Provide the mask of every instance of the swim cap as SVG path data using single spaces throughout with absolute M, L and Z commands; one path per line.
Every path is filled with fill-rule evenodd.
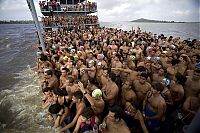
M 200 68 L 200 62 L 198 63 L 196 63 L 195 65 L 199 70 Z
M 167 86 L 170 85 L 171 81 L 169 80 L 171 79 L 165 78 L 163 80 Z
M 64 56 L 63 59 L 65 61 L 67 61 L 68 57 L 66 56 Z
M 155 60 L 159 61 L 160 59 L 160 57 L 155 57 Z
M 71 49 L 71 52 L 74 53 L 75 53 L 75 49 Z
M 74 61 L 78 61 L 79 58 L 76 54 L 74 57 Z
M 131 55 L 130 58 L 131 60 L 135 60 L 137 58 L 133 55 Z
M 84 49 L 84 46 L 80 46 L 80 49 Z
M 70 47 L 68 47 L 68 49 L 70 52 L 72 48 Z
M 108 45 L 109 48 L 112 48 L 112 45 Z
M 37 57 L 38 56 L 41 56 L 41 52 L 36 52 Z
M 102 91 L 99 89 L 95 89 L 92 93 L 92 97 L 96 97 L 95 98 L 103 96 L 102 95 Z
M 90 64 L 95 62 L 93 61 L 95 60 L 91 60 L 87 63 L 91 63 Z
M 52 45 L 52 49 L 56 49 L 56 46 L 54 45 Z

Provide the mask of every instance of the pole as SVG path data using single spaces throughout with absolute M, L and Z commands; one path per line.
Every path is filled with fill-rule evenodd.
M 46 51 L 44 41 L 41 30 L 38 19 L 34 4 L 33 0 L 26 0 L 32 15 L 32 17 L 34 21 L 38 35 L 39 35 L 40 44 L 42 48 L 42 50 L 45 54 Z

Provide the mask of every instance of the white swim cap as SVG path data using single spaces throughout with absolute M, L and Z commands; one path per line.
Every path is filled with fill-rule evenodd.
M 92 93 L 92 97 L 96 97 L 95 98 L 103 96 L 102 95 L 102 91 L 99 89 L 95 89 Z

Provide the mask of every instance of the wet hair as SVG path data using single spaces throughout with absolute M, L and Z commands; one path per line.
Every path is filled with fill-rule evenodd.
M 176 77 L 175 75 L 177 82 L 177 83 L 181 84 L 183 87 L 184 85 L 187 80 L 186 76 L 182 75 L 178 73 L 177 75 L 176 73 Z
M 148 74 L 144 73 L 140 73 L 142 74 L 139 76 L 144 77 L 147 79 L 148 79 Z
M 140 72 L 145 72 L 146 73 L 147 72 L 147 68 L 146 68 L 143 66 L 139 66 L 138 68 L 137 66 L 137 71 Z
M 67 72 L 69 72 L 69 69 L 67 68 L 63 68 L 61 69 Z
M 87 107 L 86 109 L 85 107 L 82 113 L 82 116 L 87 118 L 88 119 L 92 117 L 93 115 L 94 117 L 94 112 L 92 108 L 91 107 Z
M 44 72 L 48 75 L 51 75 L 52 77 L 53 73 L 52 70 L 48 70 Z
M 131 105 L 136 109 L 139 109 L 139 102 L 138 101 L 134 101 L 132 103 L 131 101 Z
M 52 90 L 51 89 L 50 87 L 46 87 L 42 89 L 43 94 L 44 93 Z
M 57 103 L 58 104 L 53 104 L 49 107 L 48 111 L 52 114 L 58 114 L 59 112 L 62 108 L 62 106 L 61 105 Z
M 158 82 L 152 85 L 152 87 L 156 90 L 162 92 L 164 89 L 164 85 L 163 87 L 162 83 Z
M 43 52 L 40 56 L 40 60 L 43 61 L 47 61 L 48 60 L 46 55 L 43 54 Z
M 59 88 L 54 88 L 53 91 L 54 94 L 60 96 L 64 96 L 64 94 L 63 90 L 62 90 Z
M 83 93 L 81 91 L 77 91 L 75 92 L 74 92 L 73 96 L 77 98 L 78 99 L 82 99 L 83 97 Z
M 173 66 L 179 63 L 181 61 L 177 59 L 172 59 L 171 63 L 172 65 Z
M 121 107 L 116 105 L 115 105 L 111 107 L 110 110 L 112 113 L 115 113 L 114 118 L 115 116 L 115 120 L 116 119 L 122 120 L 121 119 L 123 116 L 123 111 Z
M 74 81 L 73 77 L 69 76 L 68 75 L 67 80 L 69 80 L 69 83 L 74 83 Z
M 44 66 L 45 66 L 49 67 L 50 65 L 50 63 L 46 61 L 45 63 L 44 61 Z

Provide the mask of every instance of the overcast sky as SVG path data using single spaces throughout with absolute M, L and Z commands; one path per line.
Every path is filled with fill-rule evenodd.
M 102 21 L 106 22 L 117 21 L 128 21 L 137 19 L 142 18 L 158 20 L 179 21 L 185 21 L 189 22 L 194 21 L 199 22 L 200 20 L 200 9 L 199 0 L 89 0 L 92 1 L 96 1 L 98 5 L 98 12 L 99 20 Z M 26 0 L 0 0 L 0 20 L 28 20 L 32 19 L 30 12 L 27 5 Z M 42 16 L 42 15 L 39 10 L 38 0 L 33 0 L 35 1 L 35 5 L 38 13 L 38 16 Z

